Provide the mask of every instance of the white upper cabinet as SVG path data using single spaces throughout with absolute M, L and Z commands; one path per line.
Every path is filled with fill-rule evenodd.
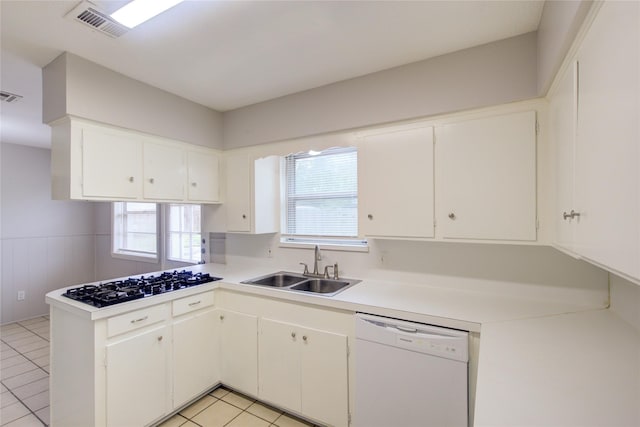
M 212 149 L 74 118 L 66 118 L 52 125 L 52 197 L 58 200 L 89 200 L 112 201 L 122 200 L 190 202 L 201 203 L 219 203 L 219 171 L 218 152 Z
M 226 197 L 225 205 L 226 211 L 226 230 L 230 232 L 252 233 L 256 234 L 277 232 L 280 228 L 279 207 L 280 202 L 279 183 L 279 157 L 273 156 L 256 159 L 248 152 L 238 152 L 225 155 Z
M 577 102 L 577 67 L 574 61 L 563 77 L 559 82 L 554 95 L 549 105 L 550 131 L 553 145 L 555 146 L 556 195 L 555 224 L 555 244 L 562 248 L 572 250 L 574 241 L 574 222 L 570 217 L 570 213 L 574 206 L 573 197 L 574 175 L 574 160 Z
M 184 150 L 177 147 L 145 142 L 143 155 L 144 163 L 144 176 L 143 189 L 145 199 L 168 200 L 178 201 L 185 199 L 185 161 Z
M 576 94 L 574 100 L 565 100 L 573 70 L 568 70 L 552 99 L 552 104 L 576 102 L 577 120 L 575 135 L 568 135 L 567 129 L 554 129 L 558 155 L 558 190 L 564 195 L 573 187 L 572 198 L 566 197 L 566 201 L 560 200 L 556 209 L 557 220 L 567 223 L 565 227 L 557 227 L 556 243 L 613 271 L 636 279 L 640 278 L 640 133 L 639 125 L 640 79 L 640 2 L 603 2 L 577 52 Z M 573 159 L 570 152 L 571 138 L 575 138 Z M 570 233 L 564 230 L 570 226 Z
M 432 238 L 434 234 L 434 180 L 433 127 L 422 127 L 364 136 L 358 145 L 358 192 L 359 232 L 360 236 L 416 238 Z
M 220 198 L 219 195 L 219 157 L 214 153 L 208 152 L 204 150 L 188 150 L 188 200 L 198 202 L 218 202 Z
M 134 199 L 138 197 L 142 184 L 142 143 L 122 132 L 105 130 L 93 127 L 85 127 L 81 130 L 82 172 L 82 195 L 90 197 L 109 197 L 127 199 Z
M 528 111 L 459 122 L 436 127 L 436 198 L 438 236 L 447 239 L 508 240 L 519 241 L 536 241 L 536 112 Z

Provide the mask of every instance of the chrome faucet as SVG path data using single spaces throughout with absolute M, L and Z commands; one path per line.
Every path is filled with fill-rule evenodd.
M 314 254 L 314 264 L 313 273 L 311 273 L 315 276 L 319 276 L 320 274 L 318 270 L 318 262 L 320 259 L 320 250 L 318 245 L 315 245 Z

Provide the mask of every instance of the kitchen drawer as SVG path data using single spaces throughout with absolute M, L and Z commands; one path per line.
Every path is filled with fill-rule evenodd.
M 166 308 L 164 304 L 154 306 L 110 318 L 107 321 L 107 335 L 110 337 L 131 331 L 163 321 L 167 318 Z
M 173 316 L 178 316 L 197 310 L 201 309 L 206 307 L 213 306 L 214 302 L 214 291 L 209 291 L 174 301 L 173 300 L 172 311 Z

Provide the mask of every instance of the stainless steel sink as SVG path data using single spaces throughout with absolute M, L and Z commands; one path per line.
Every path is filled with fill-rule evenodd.
M 246 284 L 250 284 L 263 286 L 276 287 L 282 288 L 285 287 L 289 287 L 293 285 L 307 280 L 307 277 L 301 275 L 297 275 L 293 273 L 283 272 L 279 272 L 240 282 Z
M 325 296 L 332 296 L 360 282 L 360 280 L 346 279 L 330 279 L 310 277 L 295 273 L 281 271 L 281 272 L 274 273 L 243 281 L 241 283 L 282 289 L 287 290 L 302 292 L 319 294 Z
M 334 294 L 344 289 L 352 284 L 351 282 L 341 280 L 319 279 L 314 278 L 301 283 L 291 287 L 291 291 L 292 290 L 316 293 L 325 294 Z

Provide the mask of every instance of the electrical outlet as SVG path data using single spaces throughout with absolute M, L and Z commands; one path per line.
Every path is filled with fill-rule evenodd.
M 25 300 L 25 292 L 23 289 L 22 291 L 18 291 L 17 295 L 17 299 L 18 301 L 22 301 Z

